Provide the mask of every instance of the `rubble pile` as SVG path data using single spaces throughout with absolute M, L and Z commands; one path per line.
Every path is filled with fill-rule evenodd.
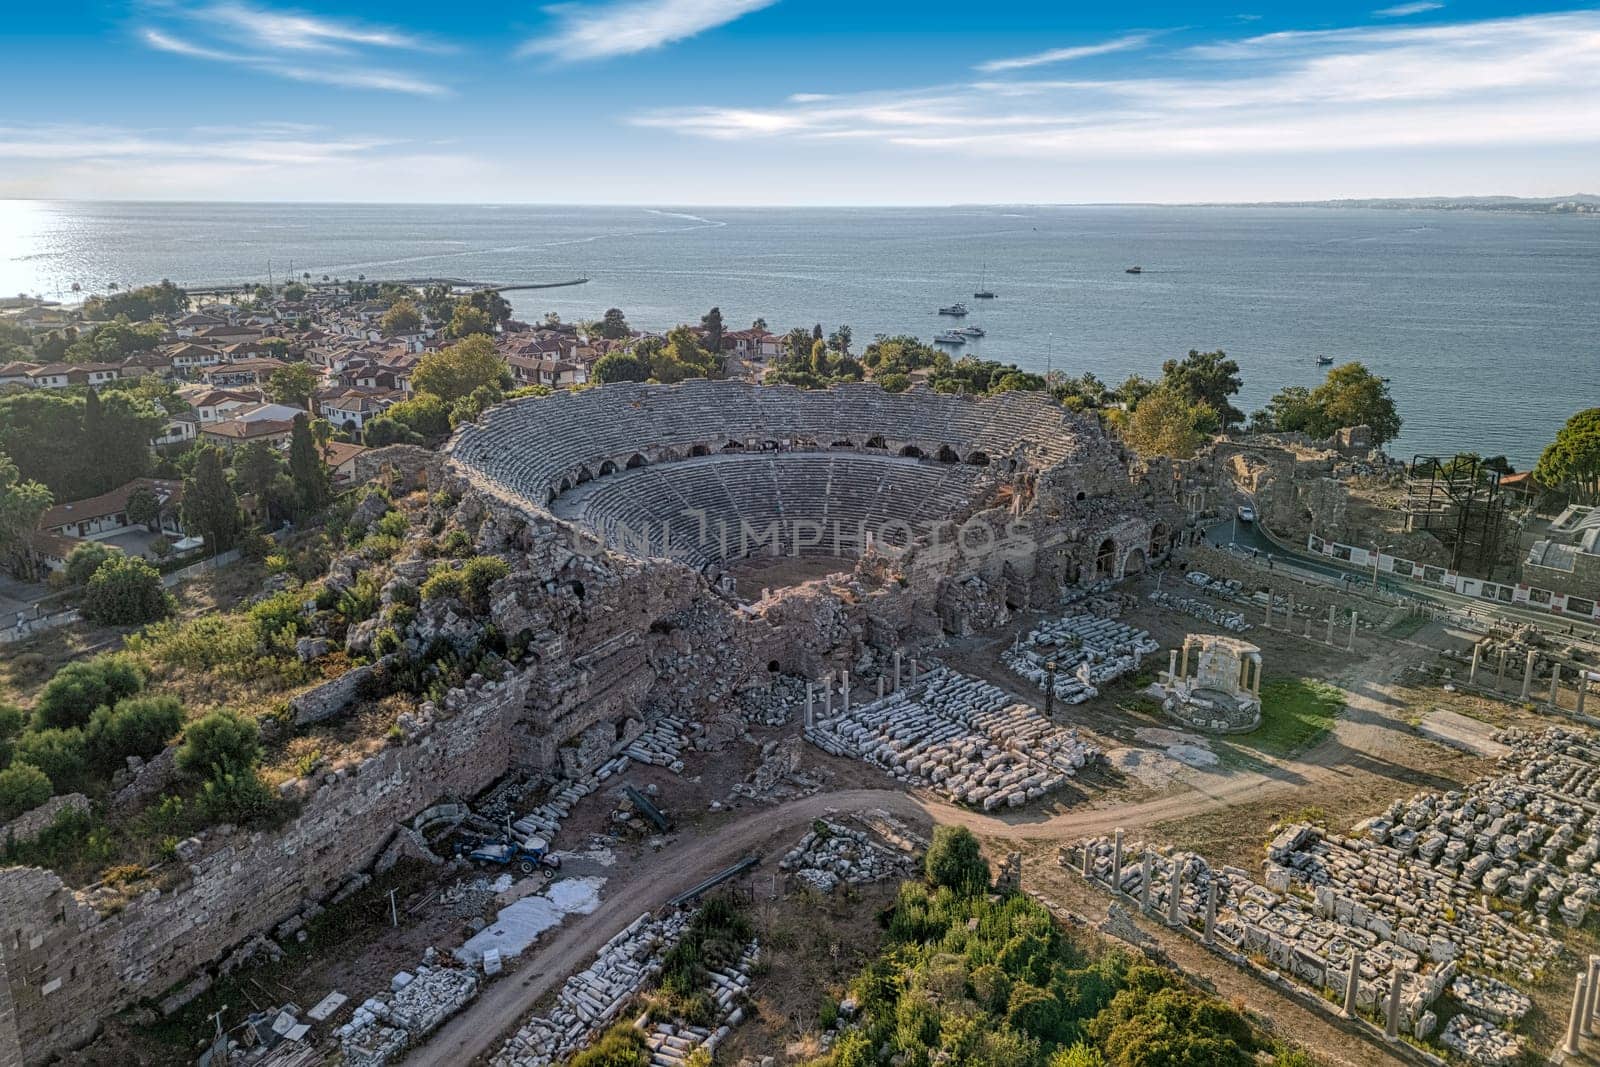
M 769 687 L 754 687 L 740 694 L 738 700 L 739 715 L 745 724 L 752 726 L 781 727 L 791 720 L 794 709 L 803 706 L 806 687 L 804 681 L 798 678 L 783 676 L 775 679 Z
M 1252 626 L 1241 613 L 1198 599 L 1178 596 L 1168 592 L 1157 590 L 1148 595 L 1150 600 L 1167 609 L 1184 613 L 1236 633 L 1248 631 Z
M 471 971 L 423 963 L 414 974 L 403 971 L 393 976 L 390 995 L 366 999 L 355 1011 L 350 1022 L 337 1030 L 345 1063 L 353 1067 L 383 1067 L 437 1028 L 476 996 L 479 988 L 477 976 Z
M 1097 697 L 1100 686 L 1138 670 L 1143 657 L 1159 650 L 1159 644 L 1145 631 L 1095 614 L 1072 614 L 1041 624 L 1001 655 L 1009 668 L 1043 690 L 1051 682 L 1047 664 L 1053 660 L 1056 665 L 1054 689 L 1056 698 L 1072 705 Z
M 1003 806 L 1016 807 L 1062 788 L 1086 762 L 1100 755 L 1098 748 L 1079 740 L 1075 731 L 1061 729 L 1030 706 L 1016 703 L 996 686 L 938 666 L 918 685 L 816 722 L 806 733 L 807 739 L 832 754 L 864 759 L 881 767 L 902 782 L 932 787 L 955 801 L 990 810 Z
M 1497 1067 L 1519 1062 L 1523 1055 L 1522 1039 L 1503 1030 L 1491 1022 L 1476 1020 L 1464 1014 L 1451 1018 L 1439 1037 L 1439 1043 L 1446 1048 L 1458 1053 L 1471 1062 Z
M 1243 586 L 1239 580 L 1215 578 L 1203 571 L 1195 570 L 1188 572 L 1185 576 L 1186 581 L 1209 594 L 1226 599 L 1234 599 L 1241 595 Z
M 667 715 L 658 719 L 626 747 L 623 754 L 641 763 L 665 767 L 675 773 L 682 773 L 685 765 L 678 755 L 688 743 L 686 733 L 687 723 L 678 717 Z
M 1532 1009 L 1532 999 L 1508 984 L 1488 976 L 1463 974 L 1456 977 L 1450 987 L 1451 996 L 1467 1011 L 1484 1020 L 1504 1024 L 1517 1022 Z
M 604 781 L 625 770 L 631 764 L 631 757 L 625 754 L 611 759 L 591 773 L 577 780 L 559 780 L 551 787 L 548 798 L 544 803 L 512 822 L 512 829 L 526 837 L 539 837 L 548 842 L 559 832 L 562 823 L 570 814 L 573 807 L 585 797 L 597 790 Z
M 518 1029 L 492 1058 L 492 1067 L 546 1067 L 569 1057 L 614 1020 L 660 970 L 664 956 L 682 936 L 694 913 L 682 910 L 658 921 L 645 912 L 601 947 L 590 967 L 566 979 L 548 1016 L 534 1016 Z
M 778 869 L 793 873 L 795 880 L 820 893 L 830 894 L 840 885 L 859 885 L 902 875 L 906 869 L 906 858 L 876 844 L 866 832 L 851 829 L 832 821 L 819 820 L 797 845 L 781 858 Z
M 750 983 L 750 973 L 759 961 L 759 944 L 752 940 L 732 968 L 726 970 L 708 969 L 708 976 L 712 994 L 718 1005 L 719 1023 L 713 1028 L 694 1027 L 675 1022 L 657 1022 L 645 1034 L 651 1052 L 652 1067 L 680 1067 L 701 1047 L 711 1056 L 734 1027 L 743 1021 L 744 1010 L 735 1002 L 747 994 Z

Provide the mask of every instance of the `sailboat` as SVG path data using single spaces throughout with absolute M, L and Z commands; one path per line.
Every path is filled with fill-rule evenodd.
M 997 295 L 986 287 L 986 263 L 980 275 L 980 285 L 978 290 L 974 294 L 974 299 L 995 299 Z

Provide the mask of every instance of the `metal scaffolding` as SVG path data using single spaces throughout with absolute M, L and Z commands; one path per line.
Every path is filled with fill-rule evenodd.
M 1495 567 L 1506 561 L 1508 516 L 1505 498 L 1500 489 L 1500 472 L 1483 464 L 1479 457 L 1468 454 L 1447 457 L 1415 455 L 1407 473 L 1405 510 L 1407 531 L 1421 530 L 1430 534 L 1450 551 L 1449 570 L 1492 579 Z

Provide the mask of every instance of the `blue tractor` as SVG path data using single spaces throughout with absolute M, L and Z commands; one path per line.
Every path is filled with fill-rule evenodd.
M 457 842 L 455 854 L 477 863 L 513 868 L 523 875 L 541 874 L 548 881 L 561 869 L 561 857 L 549 851 L 547 843 L 538 837 L 520 841 L 507 835 L 496 838 L 482 838 Z

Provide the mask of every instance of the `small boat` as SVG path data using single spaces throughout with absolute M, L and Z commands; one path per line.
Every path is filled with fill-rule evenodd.
M 984 329 L 978 326 L 969 326 L 956 329 L 950 332 L 959 333 L 970 338 L 980 338 L 986 335 Z
M 1130 274 L 1142 274 L 1143 269 L 1142 266 L 1136 265 L 1125 269 L 1125 273 Z
M 967 338 L 963 333 L 953 330 L 940 333 L 935 338 L 936 343 L 955 345 L 963 345 L 967 342 Z
M 1324 356 L 1318 356 L 1315 360 L 1315 365 L 1320 366 L 1330 366 L 1334 363 L 1334 359 L 1332 357 Z
M 997 294 L 986 287 L 986 264 L 980 276 L 980 285 L 978 289 L 973 295 L 975 299 L 995 299 Z
M 938 309 L 938 314 L 960 317 L 968 314 L 969 310 L 964 303 L 958 302 L 951 305 L 943 306 Z

